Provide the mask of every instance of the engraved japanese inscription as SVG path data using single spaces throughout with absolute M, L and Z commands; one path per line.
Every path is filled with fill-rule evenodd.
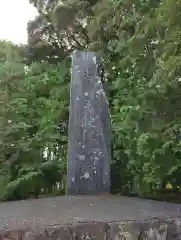
M 109 105 L 103 87 L 101 79 L 98 73 L 98 69 L 100 61 L 93 52 L 86 52 L 76 51 L 72 57 L 72 73 L 70 91 L 70 102 L 68 152 L 68 162 L 67 185 L 67 194 L 71 195 L 82 194 L 98 194 L 109 193 L 110 189 L 110 157 L 111 153 L 110 149 L 111 123 L 109 112 Z

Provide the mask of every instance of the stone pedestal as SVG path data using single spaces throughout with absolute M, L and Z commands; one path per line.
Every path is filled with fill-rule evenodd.
M 92 240 L 181 240 L 181 204 L 170 204 L 163 202 L 150 201 L 136 198 L 113 197 L 103 198 L 92 196 L 66 196 L 59 197 L 4 203 L 0 203 L 0 211 L 1 215 L 0 222 L 0 239 L 5 240 L 74 240 L 79 240 L 83 239 Z

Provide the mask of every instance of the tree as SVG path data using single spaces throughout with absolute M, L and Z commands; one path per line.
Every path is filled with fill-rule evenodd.
M 95 1 L 60 1 L 62 2 L 56 0 L 52 1 L 46 1 L 46 3 L 43 1 L 32 0 L 29 2 L 33 3 L 39 12 L 39 15 L 32 21 L 28 23 L 28 28 L 30 59 L 35 59 L 40 60 L 45 59 L 50 62 L 55 62 L 60 61 L 69 55 L 73 50 L 77 49 L 81 50 L 86 49 L 89 43 L 89 39 L 88 34 L 86 27 L 89 16 L 92 13 L 91 8 Z
M 133 191 L 140 195 L 144 195 L 155 189 L 163 188 L 169 180 L 175 188 L 181 183 L 180 174 L 181 169 L 180 150 L 180 35 L 180 15 L 181 1 L 153 0 L 140 0 L 66 1 L 47 1 L 44 5 L 43 1 L 31 0 L 39 11 L 39 15 L 34 21 L 30 22 L 28 27 L 29 37 L 29 45 L 20 47 L 11 45 L 11 60 L 3 61 L 8 51 L 0 50 L 1 62 L 1 83 L 3 91 L 1 101 L 3 102 L 1 124 L 1 135 L 3 140 L 1 144 L 1 165 L 2 173 L 6 173 L 8 179 L 5 185 L 8 193 L 15 193 L 25 195 L 26 186 L 31 186 L 33 192 L 39 193 L 41 189 L 51 190 L 65 171 L 64 164 L 66 162 L 67 140 L 68 107 L 69 55 L 74 49 L 87 49 L 95 51 L 102 57 L 105 71 L 105 79 L 104 83 L 109 99 L 113 125 L 112 144 L 112 191 L 129 194 Z M 14 156 L 14 161 L 4 161 Z M 40 184 L 36 190 L 35 187 L 37 180 Z M 45 147 L 48 154 L 44 157 Z M 28 65 L 24 71 L 24 62 Z M 51 154 L 56 159 L 52 162 Z M 7 167 L 7 162 L 12 162 Z M 50 182 L 45 181 L 50 178 Z
M 65 61 L 58 65 L 54 66 L 45 62 L 40 64 L 35 63 L 29 66 L 24 66 L 23 59 L 8 57 L 16 55 L 19 56 L 17 52 L 13 52 L 15 47 L 10 44 L 10 53 L 6 58 L 0 68 L 2 97 L 3 103 L 1 110 L 1 152 L 1 181 L 4 185 L 4 193 L 2 197 L 5 199 L 19 199 L 28 197 L 33 194 L 37 196 L 42 191 L 52 192 L 57 183 L 61 184 L 63 176 L 66 174 L 65 159 L 67 148 L 67 132 L 68 98 L 68 90 L 69 75 L 67 66 L 68 62 Z
M 180 1 L 127 1 L 121 0 L 119 1 L 103 1 L 98 3 L 94 10 L 94 16 L 87 26 L 91 42 L 90 49 L 94 49 L 100 53 L 104 59 L 107 76 L 107 81 L 110 97 L 112 117 L 114 129 L 113 158 L 116 166 L 120 165 L 121 176 L 128 181 L 123 183 L 139 194 L 143 194 L 150 191 L 154 188 L 160 187 L 168 181 L 174 181 L 174 185 L 180 184 L 180 149 L 179 145 L 180 127 L 179 99 L 180 91 L 179 73 L 180 65 L 179 63 L 180 29 L 179 21 Z M 126 164 L 124 164 L 125 158 L 123 152 L 128 156 Z

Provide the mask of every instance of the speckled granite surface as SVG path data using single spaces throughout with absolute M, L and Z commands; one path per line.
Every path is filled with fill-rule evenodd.
M 172 204 L 135 198 L 117 197 L 102 197 L 84 196 L 70 197 L 60 197 L 23 201 L 3 203 L 0 204 L 0 239 L 10 239 L 19 240 L 26 239 L 31 240 L 38 239 L 66 240 L 73 239 L 77 240 L 82 239 L 100 239 L 104 240 L 108 239 L 119 240 L 119 239 L 134 240 L 147 239 L 152 240 L 156 239 L 165 240 L 181 239 L 181 204 Z

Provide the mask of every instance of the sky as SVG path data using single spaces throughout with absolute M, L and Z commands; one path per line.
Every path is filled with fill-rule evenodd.
M 6 40 L 11 41 L 16 44 L 26 43 L 27 41 L 27 24 L 29 20 L 33 20 L 37 13 L 36 9 L 30 4 L 28 0 L 0 0 L 0 40 Z

